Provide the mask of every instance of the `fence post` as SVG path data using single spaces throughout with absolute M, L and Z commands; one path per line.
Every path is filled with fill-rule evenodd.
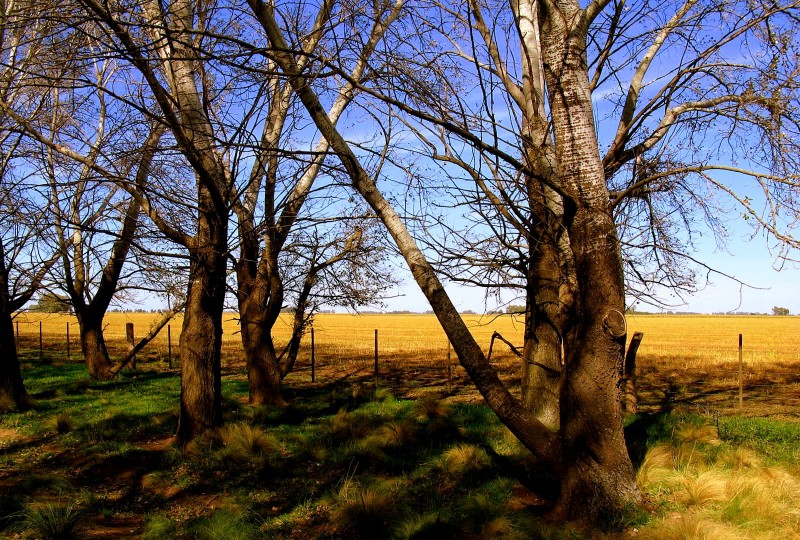
M 739 361 L 739 407 L 742 408 L 743 406 L 743 336 L 740 332 L 739 337 L 738 355 Z
M 39 321 L 39 360 L 41 361 L 43 358 L 43 347 L 42 326 L 42 321 Z
M 374 384 L 376 391 L 378 387 L 379 366 L 378 335 L 378 329 L 374 329 Z
M 66 324 L 66 346 L 67 356 L 68 360 L 71 360 L 70 349 L 70 337 L 69 328 L 70 324 L 68 321 Z
M 16 323 L 16 336 L 18 340 L 19 338 L 19 321 L 15 321 Z
M 168 369 L 172 370 L 172 361 L 171 340 L 171 325 L 167 325 L 168 348 Z
M 314 383 L 315 381 L 315 335 L 313 325 L 311 328 L 311 382 Z
M 632 339 L 625 357 L 624 368 L 625 392 L 625 397 L 624 408 L 626 412 L 633 413 L 637 413 L 638 403 L 638 398 L 636 384 L 636 356 L 643 337 L 643 332 L 634 332 Z
M 450 394 L 451 392 L 451 383 L 452 379 L 451 368 L 451 344 L 448 339 L 447 346 L 447 393 Z
M 134 324 L 131 322 L 126 322 L 126 339 L 128 346 L 128 352 L 132 351 L 134 347 Z M 134 354 L 131 364 L 133 369 L 136 369 L 136 357 Z

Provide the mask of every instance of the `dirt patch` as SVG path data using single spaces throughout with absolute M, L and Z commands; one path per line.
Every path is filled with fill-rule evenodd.
M 28 437 L 26 437 L 14 429 L 0 428 L 0 449 L 5 449 L 6 447 L 24 442 L 31 439 Z

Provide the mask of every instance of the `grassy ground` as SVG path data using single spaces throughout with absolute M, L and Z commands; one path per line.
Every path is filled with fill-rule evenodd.
M 446 346 L 431 346 L 426 354 L 391 346 L 391 329 L 380 328 L 382 358 L 378 392 L 373 389 L 370 348 L 375 344 L 368 320 L 364 359 L 341 343 L 338 354 L 322 347 L 314 384 L 307 363 L 286 382 L 291 404 L 288 409 L 254 409 L 245 405 L 246 385 L 232 339 L 229 345 L 224 380 L 226 428 L 180 452 L 170 444 L 176 426 L 179 385 L 177 369 L 169 370 L 160 351 L 142 356 L 137 370 L 126 370 L 118 380 L 105 383 L 90 381 L 82 364 L 67 360 L 64 348 L 48 339 L 41 361 L 37 342 L 23 339 L 24 379 L 37 404 L 31 412 L 0 415 L 0 536 L 15 538 L 55 538 L 67 530 L 78 538 L 540 538 L 627 537 L 652 538 L 800 538 L 800 426 L 797 388 L 800 384 L 796 360 L 751 360 L 746 364 L 745 408 L 738 408 L 738 384 L 721 358 L 717 363 L 691 359 L 692 347 L 657 348 L 659 330 L 634 321 L 646 334 L 640 357 L 641 415 L 628 417 L 628 440 L 650 511 L 610 517 L 606 531 L 579 531 L 553 526 L 540 517 L 547 503 L 536 463 L 483 405 L 455 366 L 447 377 Z M 516 365 L 510 355 L 495 359 L 505 378 L 513 384 Z M 408 332 L 424 325 L 400 318 L 397 332 L 408 345 L 416 338 Z M 319 321 L 317 338 L 324 343 L 348 327 L 322 327 Z M 484 324 L 487 338 L 498 327 Z M 754 321 L 738 320 L 752 330 Z M 511 335 L 513 326 L 499 330 Z

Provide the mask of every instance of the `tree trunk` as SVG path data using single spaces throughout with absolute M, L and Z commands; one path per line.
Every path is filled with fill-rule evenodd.
M 561 429 L 563 450 L 560 497 L 556 506 L 558 512 L 568 518 L 595 522 L 599 516 L 615 516 L 629 504 L 638 504 L 641 500 L 624 438 L 620 400 L 620 376 L 625 345 L 626 327 L 623 313 L 624 305 L 614 226 L 611 216 L 586 212 L 589 216 L 575 218 L 585 223 L 577 226 L 586 229 L 584 233 L 574 234 L 574 238 L 588 238 L 588 242 L 577 245 L 578 275 L 582 277 L 579 292 L 578 313 L 565 341 L 565 361 L 566 379 L 562 392 L 562 422 Z M 596 247 L 590 254 L 582 250 L 588 244 Z
M 179 444 L 184 444 L 222 423 L 221 395 L 221 362 L 222 320 L 225 293 L 226 269 L 224 252 L 226 229 L 222 222 L 213 234 L 206 230 L 202 237 L 216 239 L 215 243 L 208 242 L 204 248 L 190 250 L 191 262 L 185 314 L 179 345 L 181 368 L 181 402 L 177 436 Z M 207 221 L 201 218 L 203 229 L 209 229 Z
M 558 168 L 562 184 L 570 200 L 565 200 L 564 223 L 568 231 L 576 282 L 573 286 L 574 302 L 565 326 L 565 379 L 561 393 L 561 430 L 562 457 L 556 465 L 561 479 L 561 490 L 555 513 L 567 518 L 595 522 L 605 516 L 619 514 L 626 506 L 642 502 L 624 439 L 620 399 L 620 380 L 626 333 L 623 274 L 618 240 L 594 127 L 593 109 L 585 55 L 586 31 L 578 3 L 564 2 L 564 12 L 548 14 L 542 27 L 542 46 Z
M 524 117 L 521 125 L 523 152 L 526 163 L 536 173 L 526 175 L 526 188 L 530 214 L 531 226 L 525 231 L 528 245 L 528 255 L 526 281 L 526 311 L 521 388 L 523 405 L 543 423 L 553 430 L 557 430 L 560 422 L 560 396 L 563 368 L 562 346 L 563 334 L 563 318 L 562 288 L 570 282 L 565 258 L 569 250 L 563 222 L 563 206 L 561 197 L 551 186 L 560 184 L 552 135 L 544 98 L 546 94 L 543 65 L 541 57 L 536 0 L 523 0 L 511 3 L 520 37 L 523 99 L 517 102 Z
M 560 392 L 562 380 L 562 345 L 561 302 L 560 295 L 562 275 L 557 244 L 557 226 L 552 224 L 553 217 L 546 206 L 539 202 L 537 211 L 540 215 L 536 230 L 532 232 L 536 244 L 530 248 L 526 293 L 526 312 L 521 389 L 524 406 L 544 424 L 554 430 L 558 429 L 560 421 Z
M 97 380 L 111 380 L 116 376 L 112 371 L 113 364 L 109 356 L 104 339 L 102 326 L 103 316 L 102 312 L 98 315 L 95 310 L 87 307 L 86 311 L 76 310 L 79 327 L 80 342 L 87 369 L 91 377 Z
M 14 331 L 13 321 L 10 313 L 5 310 L 0 313 L 0 412 L 11 410 L 25 410 L 30 408 L 30 399 L 25 388 L 21 373 Z
M 271 333 L 274 322 L 269 323 L 265 307 L 257 305 L 255 299 L 251 296 L 244 302 L 240 304 L 240 325 L 245 356 L 247 364 L 249 395 L 249 403 L 256 406 L 267 405 L 283 406 L 287 404 L 282 396 L 281 387 L 282 374 L 278 362 Z

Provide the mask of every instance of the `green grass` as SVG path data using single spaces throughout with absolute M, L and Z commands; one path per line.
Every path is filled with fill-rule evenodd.
M 766 458 L 767 463 L 777 464 L 800 463 L 800 423 L 775 420 L 768 418 L 758 418 L 734 416 L 719 418 L 717 425 L 722 439 L 733 445 L 738 445 L 755 450 Z
M 99 530 L 116 520 L 128 520 L 124 529 L 144 538 L 377 538 L 581 538 L 581 532 L 552 524 L 541 518 L 541 505 L 531 502 L 532 490 L 544 498 L 554 495 L 547 474 L 486 406 L 445 401 L 433 395 L 417 400 L 397 399 L 384 389 L 375 392 L 366 384 L 297 392 L 288 408 L 245 407 L 246 385 L 240 378 L 223 381 L 225 427 L 195 441 L 183 452 L 167 443 L 175 431 L 180 383 L 176 374 L 144 371 L 125 372 L 118 380 L 102 383 L 87 379 L 83 365 L 31 362 L 25 372 L 26 384 L 38 403 L 34 410 L 0 415 L 0 427 L 20 435 L 0 455 L 0 465 L 10 471 L 0 503 L 0 531 L 24 530 L 30 537 L 45 537 L 28 514 L 35 509 L 64 510 L 63 500 L 75 501 L 66 517 L 79 515 L 81 527 Z M 640 481 L 653 509 L 649 515 L 636 508 L 608 519 L 610 529 L 637 529 L 642 538 L 679 537 L 683 534 L 733 534 L 743 538 L 758 538 L 761 531 L 780 535 L 798 525 L 794 488 L 800 483 L 799 424 L 786 420 L 665 413 L 628 418 L 627 435 L 636 464 L 641 466 Z
M 77 538 L 76 529 L 84 513 L 74 502 L 63 502 L 59 501 L 36 504 L 30 504 L 18 514 L 19 523 L 18 528 L 24 531 L 33 533 L 34 537 L 46 540 L 64 540 Z

